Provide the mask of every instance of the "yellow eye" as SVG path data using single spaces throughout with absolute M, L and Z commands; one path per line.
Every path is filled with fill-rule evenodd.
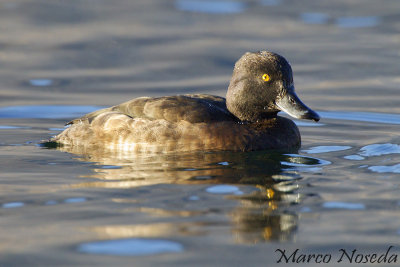
M 270 76 L 267 74 L 263 74 L 262 79 L 267 82 L 270 80 Z

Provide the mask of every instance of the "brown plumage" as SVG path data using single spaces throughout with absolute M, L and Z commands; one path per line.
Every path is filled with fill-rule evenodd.
M 80 146 L 85 149 L 100 148 L 107 150 L 157 153 L 162 152 L 206 151 L 246 151 L 272 149 L 288 149 L 300 146 L 300 134 L 295 124 L 290 120 L 276 115 L 281 109 L 291 103 L 288 113 L 292 115 L 298 113 L 297 117 L 318 120 L 318 115 L 303 104 L 294 93 L 293 80 L 290 66 L 284 58 L 276 54 L 264 51 L 254 53 L 246 53 L 236 64 L 227 95 L 227 101 L 223 97 L 201 94 L 159 97 L 155 98 L 143 97 L 134 99 L 116 106 L 96 111 L 67 123 L 71 126 L 49 141 L 65 146 Z M 264 80 L 266 74 L 268 74 L 268 81 Z

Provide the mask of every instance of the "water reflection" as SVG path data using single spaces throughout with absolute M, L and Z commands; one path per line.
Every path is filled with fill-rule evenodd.
M 304 13 L 300 15 L 303 22 L 309 24 L 323 24 L 327 23 L 329 19 L 329 15 L 324 13 Z
M 359 154 L 366 157 L 377 156 L 393 154 L 399 154 L 400 152 L 400 145 L 388 143 L 384 144 L 373 144 L 362 147 Z
M 6 203 L 2 204 L 2 208 L 6 208 L 7 209 L 12 208 L 16 208 L 25 206 L 25 203 L 21 202 L 8 202 L 10 203 Z
M 206 189 L 206 192 L 214 194 L 227 194 L 242 195 L 243 193 L 238 187 L 231 185 L 214 185 L 216 186 L 212 186 Z
M 82 183 L 81 186 L 96 187 L 114 187 L 123 188 L 132 187 L 162 183 L 178 183 L 183 184 L 187 183 L 196 184 L 251 184 L 255 185 L 260 184 L 264 185 L 273 183 L 271 176 L 282 173 L 282 166 L 281 161 L 290 160 L 295 157 L 277 153 L 254 152 L 252 153 L 230 153 L 226 152 L 216 153 L 193 153 L 171 154 L 138 154 L 120 151 L 105 151 L 101 149 L 97 149 L 86 150 L 82 147 L 61 147 L 60 150 L 79 155 L 81 156 L 77 160 L 95 162 L 94 173 L 88 177 L 98 178 L 98 181 Z M 108 168 L 108 166 L 116 166 L 112 168 Z
M 326 202 L 322 204 L 324 208 L 335 209 L 339 209 L 358 210 L 363 210 L 366 208 L 364 204 L 362 203 L 358 203 L 340 202 Z
M 67 198 L 69 199 L 65 199 L 64 202 L 65 203 L 78 203 L 85 202 L 86 200 L 86 198 Z
M 111 240 L 105 241 L 93 242 L 81 244 L 78 248 L 79 251 L 84 253 L 95 254 L 115 255 L 126 256 L 151 255 L 155 254 L 164 253 L 174 253 L 183 251 L 183 246 L 179 243 L 167 240 L 154 239 L 150 239 L 130 238 L 132 239 Z
M 380 18 L 376 16 L 372 16 L 348 17 L 339 17 L 335 19 L 328 14 L 324 13 L 300 13 L 300 18 L 304 23 L 309 24 L 327 24 L 333 21 L 335 25 L 341 28 L 359 28 L 372 27 L 377 26 L 380 22 Z
M 318 159 L 320 158 L 309 157 L 301 155 L 295 154 L 286 154 L 284 155 L 288 157 L 282 159 L 281 163 L 286 166 L 299 167 L 313 167 L 327 165 L 331 164 L 331 162 L 326 160 Z
M 218 0 L 219 1 L 201 0 L 175 0 L 175 6 L 178 10 L 194 12 L 200 13 L 219 14 L 231 14 L 243 12 L 246 8 L 246 4 L 241 2 L 228 1 L 224 1 Z
M 7 130 L 22 129 L 30 129 L 33 127 L 19 126 L 4 125 L 0 125 L 0 130 Z
M 198 210 L 178 210 L 172 211 L 149 207 L 142 207 L 133 209 L 138 212 L 146 212 L 153 215 L 174 216 L 197 216 L 212 211 L 207 208 L 207 194 L 220 194 L 239 201 L 240 205 L 233 210 L 224 212 L 230 215 L 233 224 L 232 231 L 236 242 L 253 243 L 268 240 L 292 240 L 297 228 L 298 215 L 287 213 L 284 208 L 299 203 L 304 199 L 303 195 L 297 193 L 298 186 L 296 181 L 301 178 L 298 169 L 320 167 L 331 162 L 295 154 L 286 154 L 275 152 L 232 153 L 228 152 L 208 153 L 160 154 L 149 155 L 124 152 L 114 152 L 99 150 L 93 150 L 88 151 L 78 147 L 60 148 L 60 150 L 78 155 L 80 161 L 94 162 L 93 174 L 84 177 L 96 178 L 96 181 L 87 181 L 72 186 L 82 188 L 92 187 L 115 188 L 128 188 L 159 184 L 205 184 L 210 186 L 187 197 L 187 201 L 191 201 L 194 206 L 198 205 Z M 242 187 L 247 184 L 251 187 Z
M 55 119 L 60 118 L 69 118 L 67 119 L 75 118 L 106 107 L 103 106 L 94 106 L 72 105 L 33 105 L 31 106 L 27 105 L 25 106 L 8 106 L 0 108 L 0 118 L 51 118 Z M 336 111 L 322 111 L 318 110 L 318 113 L 325 119 L 330 119 L 345 120 L 361 122 L 371 122 L 376 123 L 393 124 L 395 125 L 400 124 L 400 115 L 397 114 L 366 112 Z M 320 123 L 319 124 L 296 120 L 292 120 L 299 126 L 308 127 L 317 127 L 326 126 L 326 124 Z M 286 113 L 282 112 L 280 113 L 284 114 Z
M 98 238 L 109 240 L 110 239 L 142 238 L 158 238 L 156 237 L 168 238 L 179 235 L 184 236 L 202 235 L 205 233 L 201 229 L 212 224 L 204 222 L 164 223 L 150 223 L 146 224 L 126 225 L 115 225 L 97 226 L 88 228 L 88 230 L 94 232 Z
M 342 157 L 349 160 L 364 160 L 365 158 L 361 156 L 357 155 L 350 155 Z
M 30 80 L 29 81 L 30 85 L 35 86 L 42 87 L 49 86 L 53 84 L 53 81 L 49 79 L 32 79 Z
M 374 172 L 381 173 L 400 173 L 400 164 L 395 164 L 397 165 L 387 166 L 372 166 L 368 167 L 368 169 Z
M 326 153 L 331 152 L 341 151 L 351 149 L 351 146 L 318 146 L 314 147 L 309 148 L 311 149 L 305 150 L 303 151 L 306 152 L 310 154 Z
M 296 194 L 292 191 L 284 192 L 279 190 L 277 186 L 273 186 L 269 188 L 264 187 L 259 191 L 249 195 L 238 198 L 241 205 L 230 214 L 233 225 L 232 231 L 236 242 L 241 243 L 255 243 L 265 241 L 289 241 L 293 239 L 297 229 L 298 221 L 298 214 L 286 212 L 285 207 L 295 204 L 300 202 L 303 196 Z
M 100 108 L 101 107 L 95 106 L 85 106 L 63 105 L 59 106 L 51 105 L 40 105 L 36 106 L 16 106 L 0 107 L 0 118 L 49 118 L 53 119 L 60 118 L 72 118 L 81 116 L 82 114 L 89 113 Z
M 260 0 L 260 4 L 264 6 L 277 6 L 281 4 L 282 2 L 282 0 Z
M 337 18 L 336 23 L 338 27 L 345 28 L 356 28 L 371 27 L 376 26 L 378 25 L 380 21 L 379 17 L 373 16 L 367 16 L 365 17 L 341 17 Z
M 363 122 L 368 122 L 388 124 L 392 124 L 396 125 L 400 124 L 400 115 L 398 114 L 379 113 L 369 112 L 363 112 L 333 111 L 317 111 L 324 119 L 332 119 L 345 120 Z

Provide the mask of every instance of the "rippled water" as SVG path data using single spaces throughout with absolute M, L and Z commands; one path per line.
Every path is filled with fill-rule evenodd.
M 400 7 L 397 1 L 385 1 L 385 5 L 373 1 L 329 2 L 271 0 L 249 1 L 230 1 L 173 0 L 167 1 L 120 1 L 91 3 L 83 1 L 67 2 L 13 1 L 0 4 L 5 11 L 0 18 L 5 31 L 0 37 L 2 64 L 0 68 L 0 213 L 0 266 L 229 266 L 274 266 L 279 258 L 276 249 L 299 250 L 305 253 L 330 253 L 334 259 L 341 248 L 368 253 L 381 253 L 394 244 L 393 252 L 399 253 L 400 120 L 398 100 L 400 51 L 397 36 L 400 19 L 393 11 Z M 144 95 L 156 96 L 198 92 L 224 95 L 235 60 L 245 51 L 268 49 L 284 54 L 292 64 L 297 93 L 306 104 L 318 111 L 322 118 L 319 123 L 295 120 L 302 134 L 302 147 L 297 151 L 262 151 L 247 153 L 194 153 L 159 155 L 139 155 L 126 152 L 83 151 L 78 148 L 47 148 L 38 144 L 62 131 L 66 122 L 85 113 Z
M 224 1 L 190 0 L 176 0 L 175 3 L 177 9 L 184 11 L 198 12 L 202 13 L 219 14 L 227 14 L 238 13 L 243 12 L 246 7 L 246 4 L 242 2 Z
M 139 255 L 149 255 L 163 253 L 182 252 L 183 248 L 181 244 L 174 242 L 162 240 L 142 239 L 124 239 L 120 240 L 115 240 L 89 243 L 81 244 L 78 249 L 80 252 L 97 254 L 114 255 L 136 256 Z

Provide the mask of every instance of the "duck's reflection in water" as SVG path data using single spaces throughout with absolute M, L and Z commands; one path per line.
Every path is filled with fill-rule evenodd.
M 285 192 L 280 191 L 276 186 L 267 187 L 263 186 L 259 186 L 262 190 L 251 195 L 241 197 L 240 201 L 241 205 L 232 212 L 231 216 L 233 223 L 233 234 L 237 243 L 256 243 L 264 240 L 283 241 L 287 241 L 292 240 L 297 229 L 298 219 L 298 215 L 294 213 L 285 212 L 285 207 L 292 204 L 300 201 L 301 196 L 293 193 L 293 191 Z
M 231 152 L 144 155 L 132 154 L 124 152 L 105 152 L 101 150 L 82 151 L 77 148 L 71 148 L 61 147 L 60 150 L 79 155 L 79 160 L 95 163 L 94 173 L 90 177 L 99 179 L 95 181 L 89 181 L 73 186 L 82 187 L 128 188 L 159 184 L 210 184 L 251 185 L 254 190 L 250 190 L 248 194 L 227 196 L 236 199 L 241 203 L 238 207 L 227 212 L 231 218 L 233 235 L 236 242 L 245 243 L 253 243 L 268 240 L 283 241 L 292 240 L 297 228 L 298 214 L 285 212 L 288 206 L 301 202 L 302 196 L 296 192 L 297 186 L 296 180 L 301 178 L 293 167 L 285 165 L 285 162 L 303 162 L 307 165 L 310 159 L 293 154 L 286 154 L 274 152 L 229 153 Z M 176 225 L 163 225 L 163 227 L 155 229 L 149 232 L 157 233 L 163 228 L 166 232 L 179 232 Z M 119 226 L 126 230 L 136 226 Z M 107 227 L 108 232 L 112 229 L 118 232 L 114 227 Z M 97 233 L 103 230 L 96 228 Z

